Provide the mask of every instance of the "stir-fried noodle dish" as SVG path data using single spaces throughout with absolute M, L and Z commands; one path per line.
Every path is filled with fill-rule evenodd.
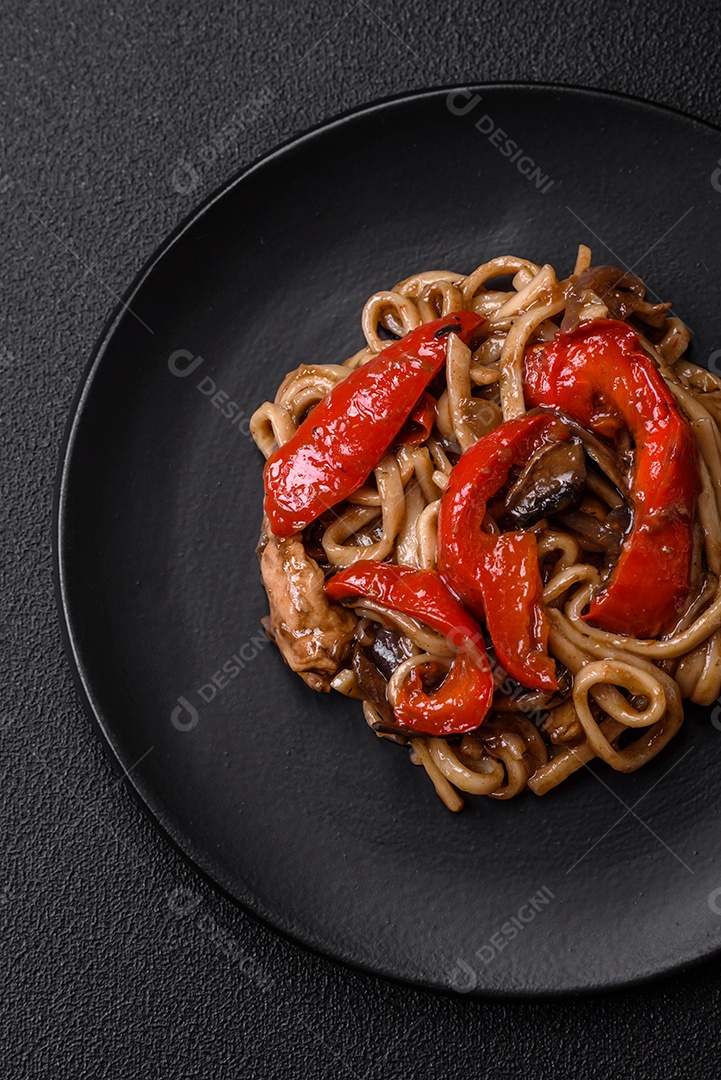
M 668 304 L 652 302 L 637 275 L 612 265 L 591 265 L 591 251 L 581 245 L 571 276 L 559 279 L 553 267 L 511 256 L 494 257 L 469 275 L 443 270 L 418 273 L 368 299 L 361 316 L 366 345 L 342 364 L 301 363 L 252 417 L 252 436 L 265 457 L 265 514 L 258 556 L 270 608 L 265 627 L 287 663 L 314 691 L 337 691 L 360 701 L 367 724 L 378 737 L 405 746 L 451 811 L 463 807 L 462 792 L 507 800 L 527 788 L 542 796 L 597 757 L 619 772 L 633 772 L 658 754 L 683 725 L 683 697 L 707 706 L 721 693 L 721 380 L 684 358 L 690 333 Z

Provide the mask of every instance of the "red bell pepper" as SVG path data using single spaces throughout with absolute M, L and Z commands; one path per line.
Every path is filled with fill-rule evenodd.
M 412 668 L 398 693 L 394 713 L 397 720 L 406 727 L 421 734 L 433 736 L 446 736 L 478 729 L 491 704 L 492 690 L 480 669 L 476 667 L 466 654 L 459 653 L 454 659 L 439 688 L 429 693 L 424 685 L 424 679 L 437 678 L 439 665 L 430 662 L 419 664 Z
M 420 445 L 428 439 L 435 423 L 437 401 L 429 392 L 424 392 L 419 399 L 401 430 L 396 441 L 396 445 Z
M 445 362 L 448 333 L 455 332 L 467 344 L 484 318 L 471 312 L 461 311 L 430 322 L 412 331 L 344 379 L 315 407 L 290 440 L 268 459 L 264 470 L 265 508 L 272 532 L 279 537 L 286 537 L 300 530 L 358 489 L 381 460 L 400 432 L 426 388 Z
M 485 619 L 498 658 L 508 673 L 526 687 L 550 691 L 558 689 L 554 662 L 548 654 L 548 622 L 542 603 L 543 588 L 540 576 L 536 538 L 532 533 L 511 532 L 496 536 L 483 532 L 487 501 L 505 485 L 512 465 L 523 465 L 534 451 L 545 442 L 567 438 L 570 433 L 566 425 L 550 415 L 537 415 L 507 421 L 468 448 L 453 469 L 441 500 L 438 528 L 438 567 L 443 580 L 474 614 Z
M 525 386 L 528 405 L 556 408 L 599 435 L 612 438 L 625 426 L 636 443 L 631 498 L 634 519 L 609 582 L 593 599 L 585 618 L 606 631 L 652 639 L 673 628 L 689 594 L 693 541 L 693 520 L 700 487 L 698 452 L 695 436 L 652 360 L 642 350 L 636 333 L 627 324 L 610 320 L 600 320 L 581 326 L 569 334 L 559 334 L 550 344 L 530 349 L 525 360 Z
M 490 666 L 479 625 L 449 591 L 435 570 L 423 570 L 370 560 L 362 560 L 334 575 L 326 584 L 326 592 L 331 600 L 339 602 L 368 598 L 387 609 L 409 615 L 442 634 L 458 651 L 442 684 L 429 694 L 423 686 L 422 677 L 431 674 L 434 665 L 422 664 L 413 669 L 400 690 L 394 713 L 400 722 L 420 734 L 439 736 L 465 732 L 478 728 L 490 706 L 494 687 Z

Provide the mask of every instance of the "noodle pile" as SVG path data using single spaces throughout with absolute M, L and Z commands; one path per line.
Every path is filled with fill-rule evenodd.
M 618 288 L 579 289 L 577 283 L 590 266 L 591 250 L 581 245 L 572 275 L 559 281 L 553 268 L 510 255 L 490 260 L 467 276 L 449 271 L 422 272 L 370 297 L 363 310 L 362 327 L 367 345 L 341 365 L 303 365 L 285 377 L 273 403 L 264 403 L 252 417 L 251 432 L 266 458 L 291 437 L 310 410 L 347 375 L 417 326 L 463 308 L 485 316 L 482 339 L 474 352 L 453 336 L 447 354 L 445 390 L 437 403 L 435 428 L 423 444 L 399 446 L 384 457 L 367 483 L 337 510 L 324 514 L 315 557 L 328 575 L 361 559 L 385 560 L 416 568 L 435 568 L 439 502 L 458 455 L 505 420 L 525 415 L 522 362 L 529 345 L 550 341 L 562 325 L 609 317 L 630 322 L 690 424 L 699 446 L 702 489 L 696 512 L 697 545 L 691 599 L 674 632 L 658 640 L 641 640 L 593 628 L 581 618 L 600 579 L 600 548 L 586 535 L 543 519 L 531 528 L 537 537 L 544 602 L 551 626 L 549 650 L 567 674 L 560 691 L 551 696 L 525 689 L 498 668 L 492 709 L 476 732 L 445 738 L 392 734 L 371 701 L 362 700 L 366 721 L 381 736 L 410 747 L 412 761 L 424 768 L 446 806 L 456 811 L 464 804 L 459 792 L 508 800 L 527 787 L 539 796 L 547 793 L 596 756 L 621 773 L 634 771 L 658 754 L 683 724 L 682 697 L 707 706 L 721 693 L 721 380 L 684 359 L 690 332 L 665 306 L 645 302 L 642 289 L 626 287 L 634 276 L 615 271 Z M 400 633 L 405 656 L 387 681 L 390 706 L 412 667 L 431 660 L 448 668 L 455 652 L 443 637 L 413 619 L 358 600 L 356 639 L 371 640 L 379 625 Z M 601 467 L 587 473 L 585 503 L 592 511 L 609 513 L 624 504 L 614 475 L 605 474 Z M 353 669 L 345 666 L 332 680 L 333 687 L 347 696 L 362 698 Z

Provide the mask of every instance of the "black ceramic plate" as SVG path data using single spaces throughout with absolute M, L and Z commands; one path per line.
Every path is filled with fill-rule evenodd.
M 672 745 L 641 773 L 624 777 L 596 765 L 541 800 L 529 793 L 507 804 L 477 799 L 456 817 L 443 808 L 422 771 L 411 766 L 404 751 L 372 737 L 355 702 L 314 693 L 286 668 L 260 628 L 266 605 L 254 552 L 261 520 L 261 457 L 248 435 L 248 417 L 299 362 L 339 362 L 360 346 L 359 311 L 369 294 L 423 268 L 454 267 L 466 272 L 493 255 L 515 252 L 569 271 L 579 242 L 592 244 L 595 259 L 631 266 L 691 325 L 695 360 L 716 363 L 721 355 L 721 133 L 695 120 L 632 100 L 569 88 L 498 86 L 458 92 L 432 91 L 377 105 L 335 121 L 268 156 L 204 205 L 155 258 L 110 324 L 88 368 L 68 432 L 57 499 L 57 571 L 67 645 L 83 696 L 116 760 L 156 822 L 195 865 L 253 914 L 327 956 L 423 986 L 461 991 L 530 994 L 610 987 L 668 972 L 721 948 L 720 730 L 708 714 L 692 714 Z

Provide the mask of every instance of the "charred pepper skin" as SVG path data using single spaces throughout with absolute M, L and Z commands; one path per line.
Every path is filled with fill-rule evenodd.
M 612 441 L 624 427 L 631 434 L 635 447 L 631 497 L 633 518 L 614 571 L 602 590 L 593 598 L 585 620 L 606 631 L 645 639 L 659 637 L 673 629 L 690 591 L 693 547 L 693 522 L 700 486 L 698 451 L 694 433 L 652 360 L 644 353 L 634 329 L 616 320 L 598 320 L 556 337 L 549 345 L 535 347 L 526 354 L 524 378 L 527 405 L 559 410 L 593 432 Z
M 532 454 L 545 443 L 567 439 L 571 435 L 567 426 L 549 414 L 538 414 L 505 422 L 467 449 L 453 469 L 440 503 L 438 533 L 438 567 L 442 578 L 464 605 L 486 624 L 499 660 L 508 673 L 524 686 L 552 692 L 558 688 L 554 662 L 548 654 L 549 626 L 542 599 L 543 588 L 539 568 L 536 538 L 533 533 L 513 532 L 493 536 L 483 530 L 487 501 L 504 486 L 512 466 L 523 466 Z
M 339 383 L 312 411 L 290 440 L 267 460 L 264 472 L 265 510 L 273 535 L 283 538 L 299 531 L 361 487 L 399 435 L 413 413 L 421 426 L 428 423 L 428 400 L 419 401 L 427 387 L 445 363 L 448 335 L 455 332 L 467 345 L 475 331 L 485 320 L 474 312 L 460 311 L 427 323 L 408 333 Z
M 406 727 L 423 735 L 442 736 L 474 730 L 480 725 L 491 704 L 494 686 L 491 670 L 479 625 L 449 591 L 436 571 L 428 569 L 424 570 L 371 560 L 361 560 L 333 576 L 326 584 L 326 593 L 333 602 L 347 602 L 362 598 L 369 599 L 389 610 L 409 615 L 445 636 L 448 642 L 458 651 L 444 680 L 438 688 L 428 693 L 421 678 L 432 673 L 433 664 L 423 664 L 413 668 L 400 690 L 394 710 L 395 718 Z

